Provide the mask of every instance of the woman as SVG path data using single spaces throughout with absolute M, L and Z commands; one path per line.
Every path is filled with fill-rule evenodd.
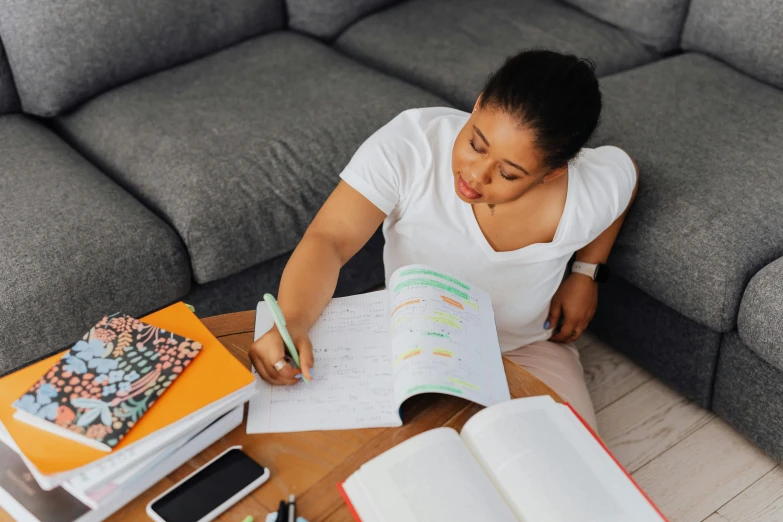
M 405 111 L 366 140 L 341 175 L 342 179 L 308 229 L 285 268 L 277 297 L 300 355 L 303 377 L 312 378 L 313 357 L 308 332 L 332 297 L 341 267 L 363 246 L 382 223 L 386 242 L 383 258 L 387 280 L 396 269 L 407 264 L 428 264 L 471 282 L 491 295 L 503 355 L 524 367 L 570 402 L 593 427 L 595 416 L 574 342 L 592 319 L 597 304 L 597 288 L 592 276 L 574 272 L 564 277 L 568 262 L 575 252 L 577 261 L 592 264 L 605 263 L 636 190 L 638 170 L 628 155 L 616 147 L 583 148 L 598 123 L 602 100 L 591 62 L 549 51 L 528 51 L 511 58 L 489 78 L 471 113 L 441 107 Z M 273 384 L 294 384 L 300 371 L 284 363 L 284 344 L 275 328 L 254 343 L 250 356 L 261 377 Z

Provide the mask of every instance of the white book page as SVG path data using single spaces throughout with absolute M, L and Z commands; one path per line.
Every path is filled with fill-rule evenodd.
M 419 393 L 436 392 L 462 397 L 485 406 L 510 399 L 490 298 L 485 292 L 441 271 L 422 265 L 410 265 L 398 269 L 390 279 L 389 293 L 395 396 L 399 405 L 408 398 Z
M 391 350 L 388 332 L 388 302 L 385 290 L 371 293 L 332 299 L 310 332 L 314 355 L 314 379 L 308 383 L 301 382 L 291 386 L 270 385 L 257 377 L 258 394 L 251 398 L 248 413 L 247 433 L 260 433 L 398 426 L 402 424 L 393 395 Z M 257 307 L 255 336 L 256 340 L 275 324 L 266 304 L 263 300 Z
M 467 522 L 485 521 L 500 522 L 518 522 L 516 518 L 480 465 L 471 454 L 456 432 L 450 428 L 437 428 L 411 438 L 363 465 L 357 473 L 349 479 L 347 491 L 351 500 L 355 496 L 357 501 L 354 506 L 363 522 L 430 522 L 434 521 Z
M 522 522 L 661 522 L 661 518 L 628 478 L 583 426 L 576 425 L 569 410 L 556 403 L 548 396 L 513 400 L 482 411 L 467 422 L 462 431 L 463 440 L 487 471 L 497 487 Z

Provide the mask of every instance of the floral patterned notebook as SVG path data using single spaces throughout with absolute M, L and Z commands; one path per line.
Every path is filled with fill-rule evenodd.
M 105 317 L 71 348 L 68 353 L 12 405 L 17 409 L 14 418 L 105 451 L 111 451 L 144 414 L 175 380 L 201 350 L 201 344 L 181 336 L 144 323 L 127 315 L 116 314 Z

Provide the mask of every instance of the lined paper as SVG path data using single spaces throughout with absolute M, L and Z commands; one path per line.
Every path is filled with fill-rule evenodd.
M 384 290 L 371 293 L 332 299 L 310 332 L 314 356 L 314 379 L 308 383 L 301 383 L 291 386 L 269 385 L 256 376 L 258 394 L 251 398 L 248 412 L 247 433 L 263 433 L 396 426 L 402 425 L 394 398 L 391 343 L 388 328 L 389 323 L 388 296 Z M 268 331 L 275 323 L 266 305 L 262 300 L 257 307 L 255 334 L 256 339 Z

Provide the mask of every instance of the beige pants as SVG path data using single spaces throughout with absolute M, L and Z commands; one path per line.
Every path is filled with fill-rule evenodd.
M 572 343 L 564 344 L 547 341 L 539 341 L 502 354 L 528 371 L 559 394 L 561 398 L 572 406 L 593 429 L 597 431 L 597 424 L 593 405 L 584 379 L 583 370 L 578 351 Z

